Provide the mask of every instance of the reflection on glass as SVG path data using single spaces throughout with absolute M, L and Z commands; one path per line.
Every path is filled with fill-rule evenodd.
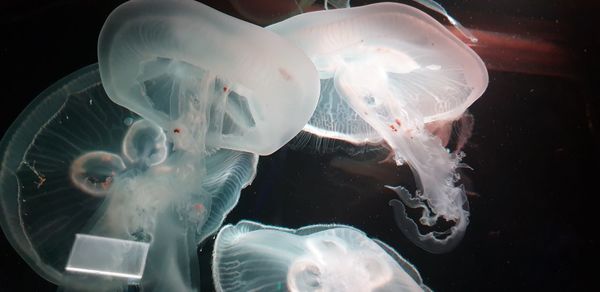
M 94 236 L 83 234 L 77 234 L 66 266 L 66 270 L 71 272 L 86 273 L 97 275 L 120 277 L 131 279 L 141 279 L 143 274 L 149 245 L 148 243 Z

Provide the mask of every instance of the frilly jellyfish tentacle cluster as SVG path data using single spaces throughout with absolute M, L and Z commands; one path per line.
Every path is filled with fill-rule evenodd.
M 434 19 L 417 9 L 402 4 L 383 3 L 354 8 L 330 10 L 299 15 L 273 25 L 268 28 L 287 38 L 303 49 L 317 67 L 322 85 L 321 99 L 316 111 L 304 130 L 333 139 L 344 139 L 353 143 L 370 143 L 383 139 L 393 152 L 397 165 L 408 164 L 412 170 L 419 190 L 412 194 L 403 187 L 389 187 L 398 193 L 400 200 L 391 200 L 400 228 L 409 239 L 426 250 L 436 253 L 450 250 L 461 240 L 468 224 L 468 204 L 463 187 L 455 185 L 458 176 L 456 172 L 462 154 L 449 153 L 439 139 L 426 130 L 426 123 L 457 120 L 463 113 L 485 90 L 488 80 L 486 67 L 478 56 Z M 440 219 L 454 223 L 448 230 L 421 233 L 418 226 L 434 227 Z M 423 209 L 421 215 L 416 222 L 406 213 L 406 207 Z M 338 127 L 334 121 L 347 118 L 356 124 L 351 128 Z M 357 115 L 367 126 L 356 120 Z M 332 111 L 332 104 L 340 105 Z

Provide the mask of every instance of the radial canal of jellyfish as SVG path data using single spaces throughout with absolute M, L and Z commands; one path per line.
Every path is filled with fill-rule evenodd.
M 296 230 L 265 225 L 250 221 L 242 221 L 234 225 L 226 225 L 219 232 L 215 241 L 213 256 L 213 278 L 217 291 L 373 291 L 431 291 L 424 284 L 416 268 L 385 243 L 368 237 L 362 231 L 349 226 L 336 224 L 326 225 L 310 225 Z
M 237 202 L 240 189 L 252 180 L 256 163 L 255 154 L 269 154 L 277 150 L 297 134 L 307 122 L 316 106 L 319 94 L 318 74 L 312 63 L 301 50 L 277 34 L 226 15 L 200 3 L 189 1 L 129 1 L 113 11 L 104 24 L 98 42 L 99 69 L 103 86 L 110 99 L 140 115 L 145 121 L 132 123 L 130 132 L 124 136 L 123 161 L 143 157 L 135 163 L 145 168 L 133 180 L 114 179 L 112 192 L 131 194 L 118 200 L 111 200 L 101 222 L 93 229 L 111 235 L 115 230 L 153 241 L 148 256 L 149 260 L 142 285 L 158 290 L 188 291 L 196 288 L 197 257 L 191 248 L 218 229 L 225 216 Z M 210 199 L 187 202 L 188 194 L 194 194 L 199 189 L 208 192 Z M 162 150 L 146 146 L 146 141 L 152 141 L 151 145 L 161 145 L 166 141 L 172 151 L 166 159 Z M 178 224 L 179 219 L 198 227 L 196 236 L 190 236 L 187 225 Z M 237 153 L 251 156 L 238 163 Z M 120 229 L 132 225 L 137 228 Z
M 130 283 L 149 291 L 194 291 L 198 280 L 197 244 L 218 230 L 224 218 L 237 202 L 242 188 L 250 183 L 255 174 L 258 156 L 252 153 L 223 149 L 202 156 L 181 150 L 175 152 L 163 129 L 109 100 L 102 87 L 97 65 L 90 65 L 62 79 L 39 95 L 16 120 L 3 137 L 0 148 L 3 154 L 0 176 L 0 226 L 11 244 L 39 275 L 64 288 L 79 290 L 125 291 Z M 138 258 L 137 247 L 150 247 Z M 143 269 L 132 275 L 135 267 Z
M 440 140 L 426 129 L 426 123 L 457 120 L 472 103 L 482 95 L 488 83 L 487 71 L 481 59 L 470 49 L 430 16 L 410 6 L 392 3 L 380 3 L 361 7 L 305 13 L 268 27 L 293 42 L 305 51 L 317 68 L 321 81 L 321 99 L 313 117 L 305 129 L 315 134 L 356 143 L 385 140 L 393 152 L 395 162 L 399 165 L 408 164 L 413 172 L 418 190 L 412 194 L 404 187 L 389 187 L 399 195 L 399 199 L 390 202 L 400 229 L 414 243 L 427 251 L 438 253 L 449 251 L 460 242 L 468 224 L 469 209 L 464 189 L 456 184 L 462 153 L 449 153 Z M 407 208 L 422 210 L 417 221 L 408 215 Z M 355 124 L 349 128 L 343 125 L 347 119 Z

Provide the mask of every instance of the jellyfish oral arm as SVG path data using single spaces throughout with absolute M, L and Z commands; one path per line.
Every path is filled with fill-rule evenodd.
M 351 107 L 380 134 L 389 145 L 394 153 L 394 159 L 399 166 L 405 162 L 411 167 L 419 190 L 414 194 L 402 187 L 389 187 L 399 195 L 400 199 L 389 202 L 394 208 L 396 219 L 405 235 L 418 246 L 433 253 L 441 253 L 451 250 L 462 238 L 468 224 L 468 205 L 464 189 L 460 186 L 454 186 L 458 176 L 455 172 L 462 156 L 449 153 L 438 138 L 427 131 L 422 116 L 411 104 L 410 100 L 399 97 L 393 86 L 389 86 L 383 70 L 377 65 L 359 65 L 347 64 L 336 73 L 335 82 L 336 89 L 346 97 Z M 438 218 L 452 223 L 451 227 L 443 231 L 433 231 L 422 234 L 417 226 L 432 228 L 438 224 Z M 405 207 L 423 209 L 418 222 L 408 217 Z
M 418 9 L 397 3 L 379 3 L 347 9 L 338 9 L 302 14 L 270 26 L 272 30 L 293 41 L 310 57 L 318 71 L 322 84 L 321 100 L 328 101 L 319 105 L 307 128 L 312 133 L 338 139 L 363 142 L 385 140 L 392 150 L 396 164 L 408 164 L 413 171 L 418 190 L 412 194 L 402 187 L 392 188 L 398 192 L 400 199 L 391 202 L 401 229 L 414 243 L 431 252 L 446 252 L 460 241 L 468 224 L 468 208 L 464 190 L 456 185 L 460 156 L 448 153 L 441 141 L 427 130 L 426 123 L 456 120 L 482 94 L 489 82 L 485 65 L 478 56 L 437 21 Z M 433 0 L 414 0 L 446 16 L 454 26 L 474 42 L 475 38 Z M 350 125 L 359 125 L 361 130 L 337 136 L 336 121 L 350 121 Z M 348 106 L 336 116 L 347 118 L 334 120 L 328 116 L 328 110 L 339 103 Z M 409 208 L 422 209 L 420 216 L 413 216 Z M 330 82 L 335 88 L 334 95 L 330 89 Z
M 433 253 L 442 253 L 452 250 L 462 239 L 468 225 L 469 219 L 468 203 L 463 185 L 455 186 L 458 176 L 454 170 L 459 166 L 460 156 L 446 151 L 438 138 L 428 133 L 423 133 L 415 137 L 407 139 L 398 137 L 395 141 L 404 144 L 398 148 L 410 166 L 415 178 L 418 189 L 416 193 L 412 194 L 406 189 L 400 186 L 395 187 L 385 186 L 399 194 L 399 200 L 393 200 L 389 202 L 393 208 L 398 225 L 406 236 L 417 245 L 426 250 Z M 433 231 L 422 233 L 419 229 L 419 225 L 431 229 L 438 225 L 440 218 L 453 225 L 444 231 Z M 418 222 L 408 216 L 407 207 L 413 209 L 422 209 Z M 399 150 L 394 150 L 397 154 Z

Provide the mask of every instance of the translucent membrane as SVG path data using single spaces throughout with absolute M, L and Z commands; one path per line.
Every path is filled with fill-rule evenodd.
M 124 137 L 123 150 L 123 155 L 131 162 L 136 162 L 148 167 L 162 163 L 167 157 L 167 153 L 168 149 L 166 136 L 163 130 L 155 124 L 145 120 L 141 119 L 132 124 Z
M 182 149 L 192 152 L 206 152 L 217 147 L 256 153 L 265 155 L 274 152 L 295 136 L 304 126 L 314 110 L 319 94 L 319 83 L 316 71 L 309 59 L 297 48 L 276 34 L 232 17 L 194 1 L 149 1 L 128 1 L 111 13 L 102 29 L 98 44 L 98 56 L 103 83 L 108 94 L 113 101 L 128 108 L 163 128 L 176 149 Z
M 463 36 L 467 38 L 473 43 L 477 43 L 478 41 L 477 37 L 475 37 L 471 31 L 466 28 L 459 22 L 448 13 L 444 7 L 435 1 L 431 0 L 412 0 L 445 16 L 452 25 L 456 27 L 456 28 Z
M 115 166 L 115 172 L 125 167 L 114 155 L 120 151 L 120 137 L 125 131 L 123 119 L 136 116 L 128 111 L 109 102 L 100 84 L 96 64 L 84 68 L 60 80 L 40 94 L 19 116 L 6 132 L 0 143 L 2 158 L 2 167 L 0 171 L 0 221 L 3 231 L 13 246 L 37 273 L 55 283 L 62 283 L 64 269 L 75 235 L 85 229 L 88 221 L 102 205 L 108 193 L 97 185 L 109 178 L 102 168 L 93 167 L 94 172 L 84 176 L 81 167 L 87 163 L 80 163 L 87 153 L 102 151 L 109 154 L 112 162 L 104 166 Z M 97 195 L 100 188 L 102 195 Z
M 437 2 L 433 0 L 412 0 L 446 17 L 451 24 L 465 37 L 469 39 L 472 43 L 476 43 L 479 41 L 470 30 L 466 28 L 446 11 L 446 9 L 442 5 Z M 330 4 L 334 8 L 349 8 L 351 0 L 325 0 L 325 9 L 328 9 Z
M 121 157 L 112 153 L 104 151 L 92 151 L 94 152 L 89 152 L 77 158 L 71 165 L 71 182 L 87 193 L 98 196 L 102 196 L 108 194 L 115 176 L 125 170 L 126 166 Z
M 129 280 L 142 276 L 135 281 L 145 291 L 194 291 L 199 280 L 196 249 L 199 242 L 218 230 L 224 218 L 237 202 L 242 188 L 249 184 L 256 172 L 257 154 L 221 149 L 200 155 L 184 151 L 173 151 L 171 143 L 165 142 L 165 132 L 155 124 L 110 101 L 101 84 L 97 65 L 90 65 L 60 80 L 41 94 L 29 105 L 8 130 L 0 143 L 2 166 L 0 170 L 0 226 L 12 245 L 36 272 L 45 278 L 67 289 L 117 291 L 126 290 Z M 143 256 L 140 248 L 147 245 L 148 250 L 144 272 L 140 274 Z M 79 237 L 76 241 L 76 233 L 97 237 Z
M 468 204 L 463 187 L 454 185 L 458 178 L 456 168 L 460 166 L 461 153 L 450 153 L 436 136 L 427 130 L 426 124 L 441 121 L 448 122 L 459 118 L 471 104 L 481 96 L 488 84 L 487 71 L 481 59 L 470 49 L 433 18 L 410 6 L 392 3 L 380 3 L 361 7 L 329 10 L 302 14 L 268 27 L 296 44 L 309 56 L 317 68 L 322 84 L 319 104 L 305 131 L 328 138 L 341 139 L 358 144 L 385 141 L 391 149 L 395 162 L 399 165 L 406 163 L 412 168 L 418 190 L 412 194 L 403 187 L 391 187 L 401 198 L 391 202 L 400 228 L 408 238 L 424 249 L 436 253 L 449 251 L 461 240 L 468 224 Z M 418 218 L 409 217 L 406 207 L 420 211 Z M 451 227 L 441 227 L 437 225 L 445 221 Z M 428 227 L 421 233 L 419 226 Z
M 242 221 L 235 225 L 227 225 L 221 229 L 216 239 L 213 258 L 213 276 L 217 291 L 403 291 L 428 291 L 416 269 L 389 246 L 378 240 L 369 238 L 361 231 L 349 226 L 341 225 L 311 225 L 296 230 L 263 225 L 249 221 Z

